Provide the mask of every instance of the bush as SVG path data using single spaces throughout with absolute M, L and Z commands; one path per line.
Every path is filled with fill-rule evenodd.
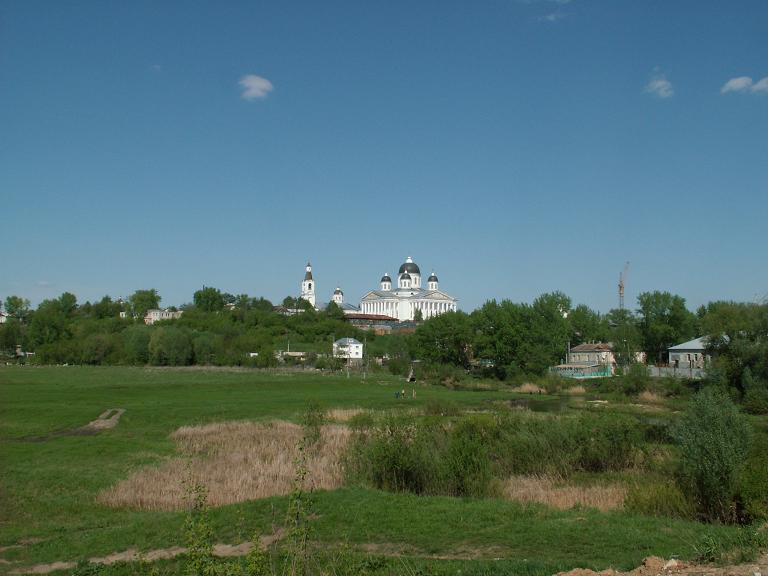
M 461 410 L 459 405 L 454 402 L 434 398 L 427 401 L 423 408 L 424 415 L 429 416 L 456 416 L 460 414 Z
M 643 364 L 635 363 L 630 365 L 626 373 L 622 378 L 622 391 L 627 395 L 635 396 L 646 390 L 649 386 L 650 380 L 648 373 L 648 368 Z
M 644 515 L 688 519 L 692 519 L 695 514 L 693 505 L 676 485 L 664 482 L 660 483 L 639 484 L 635 485 L 629 490 L 624 503 L 625 510 L 631 513 Z
M 450 495 L 480 497 L 487 495 L 492 477 L 491 462 L 489 456 L 489 449 L 496 437 L 496 425 L 493 419 L 486 417 L 475 416 L 465 419 L 458 423 L 451 431 L 447 451 L 447 490 Z
M 738 518 L 736 500 L 738 479 L 747 457 L 750 441 L 750 430 L 748 422 L 737 410 L 730 398 L 721 390 L 709 387 L 695 395 L 674 433 L 681 450 L 678 478 L 679 487 L 692 497 L 700 518 L 711 521 L 735 522 Z

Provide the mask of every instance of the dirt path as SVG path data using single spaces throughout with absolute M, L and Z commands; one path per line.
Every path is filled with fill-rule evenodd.
M 104 557 L 95 557 L 89 558 L 89 563 L 101 565 L 110 565 L 120 562 L 136 562 L 140 561 L 151 562 L 164 559 L 171 559 L 186 553 L 188 548 L 175 546 L 167 548 L 153 550 L 142 553 L 134 548 L 108 555 Z M 10 571 L 10 575 L 39 574 L 46 574 L 59 570 L 71 570 L 77 566 L 76 562 L 68 562 L 58 561 L 47 564 L 40 564 L 29 567 L 20 567 Z M 234 545 L 222 543 L 215 544 L 213 548 L 214 556 L 224 558 L 246 556 L 254 546 L 250 541 Z M 284 532 L 280 530 L 273 534 L 260 537 L 260 545 L 265 548 L 282 539 Z
M 565 572 L 560 572 L 555 576 L 764 576 L 768 576 L 768 555 L 763 555 L 756 562 L 737 565 L 723 566 L 705 565 L 653 557 L 646 558 L 640 566 L 628 572 L 622 572 L 611 569 L 600 571 L 578 568 Z M 163 559 L 171 559 L 186 553 L 187 549 L 183 547 L 170 547 L 141 553 L 136 549 L 131 549 L 101 557 L 89 558 L 90 563 L 102 565 L 110 565 L 119 562 L 151 562 Z M 476 551 L 458 551 L 453 555 L 425 556 L 412 549 L 403 549 L 400 545 L 370 544 L 361 546 L 360 550 L 379 555 L 390 556 L 410 555 L 438 559 L 461 559 L 470 560 L 480 558 Z M 8 573 L 12 575 L 45 574 L 59 570 L 70 570 L 76 567 L 77 562 L 57 562 L 17 568 Z M 221 543 L 214 545 L 213 554 L 221 558 L 246 556 L 253 546 L 251 542 L 233 545 Z M 274 534 L 260 537 L 260 545 L 265 548 L 282 539 L 284 531 L 280 530 Z M 504 550 L 494 550 L 494 559 L 504 559 Z

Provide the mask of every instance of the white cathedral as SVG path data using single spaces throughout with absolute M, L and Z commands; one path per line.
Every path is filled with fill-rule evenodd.
M 397 277 L 397 287 L 393 289 L 391 277 L 386 273 L 380 280 L 380 289 L 369 292 L 362 298 L 359 309 L 343 302 L 343 293 L 338 286 L 334 292 L 333 300 L 347 314 L 362 313 L 388 316 L 401 321 L 413 321 L 418 310 L 425 319 L 447 312 L 457 310 L 457 299 L 438 289 L 438 279 L 433 271 L 427 279 L 427 289 L 422 287 L 420 267 L 409 256 L 399 269 Z M 305 277 L 302 283 L 301 297 L 316 307 L 315 288 L 311 264 L 307 263 Z

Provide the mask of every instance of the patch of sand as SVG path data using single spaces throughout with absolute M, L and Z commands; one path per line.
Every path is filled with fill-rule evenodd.
M 118 409 L 109 409 L 100 414 L 98 418 L 90 422 L 82 428 L 91 429 L 96 431 L 100 431 L 116 427 L 121 417 L 125 413 L 125 409 L 120 408 Z

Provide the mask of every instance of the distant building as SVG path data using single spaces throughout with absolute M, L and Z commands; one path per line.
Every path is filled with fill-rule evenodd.
M 0 312 L 0 324 L 2 324 L 6 323 L 7 319 L 9 316 L 9 315 L 1 311 Z
M 305 300 L 315 307 L 316 303 L 316 288 L 314 279 L 312 273 L 312 266 L 310 262 L 308 262 L 305 269 L 305 275 L 301 285 L 301 293 L 300 298 Z
M 351 361 L 360 361 L 363 357 L 363 344 L 354 338 L 343 338 L 333 342 L 333 357 L 345 359 Z
M 158 309 L 148 310 L 144 318 L 145 325 L 151 325 L 158 321 L 176 319 L 180 318 L 183 312 L 181 311 L 174 311 L 167 309 L 162 310 Z
M 576 364 L 601 364 L 615 366 L 616 360 L 611 343 L 601 343 L 586 343 L 580 344 L 569 349 L 569 354 L 567 359 L 567 363 Z
M 337 286 L 333 294 L 332 301 L 343 311 L 345 315 L 353 314 L 357 314 L 360 312 L 359 308 L 355 306 L 344 301 L 344 296 L 343 292 L 340 287 Z
M 550 371 L 563 377 L 580 379 L 589 378 L 609 377 L 614 375 L 616 363 L 612 345 L 608 343 L 583 343 L 569 349 L 566 363 L 552 367 Z
M 359 311 L 364 314 L 379 314 L 396 318 L 400 321 L 413 321 L 419 312 L 423 320 L 448 312 L 457 310 L 457 299 L 438 289 L 438 279 L 434 272 L 427 278 L 427 289 L 422 287 L 420 267 L 409 256 L 400 267 L 397 278 L 397 287 L 393 289 L 391 277 L 386 273 L 380 280 L 380 289 L 371 291 L 362 298 Z
M 669 360 L 670 367 L 681 368 L 704 368 L 711 358 L 706 354 L 706 350 L 708 343 L 708 338 L 704 336 L 668 348 Z

